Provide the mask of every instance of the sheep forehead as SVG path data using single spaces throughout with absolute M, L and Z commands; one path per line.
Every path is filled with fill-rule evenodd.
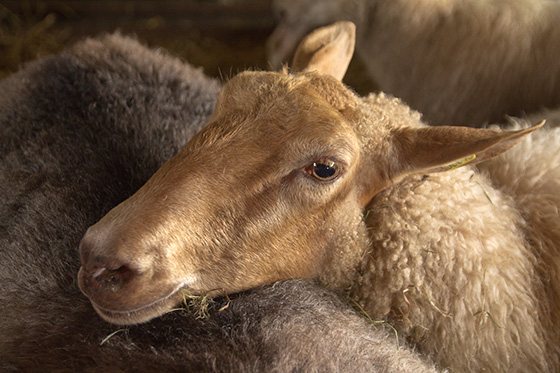
M 247 117 L 257 118 L 268 117 L 267 119 L 280 119 L 290 116 L 295 117 L 299 114 L 310 111 L 326 113 L 336 111 L 346 111 L 355 106 L 360 99 L 342 84 L 332 77 L 315 73 L 295 74 L 264 72 L 244 72 L 235 77 L 222 88 L 215 113 L 229 115 L 233 113 L 241 114 Z
M 306 74 L 292 75 L 277 73 L 255 72 L 246 72 L 237 76 L 227 83 L 220 94 L 212 122 L 218 123 L 207 128 L 222 137 L 231 138 L 234 134 L 250 141 L 256 139 L 270 141 L 277 140 L 281 142 L 290 141 L 295 137 L 305 138 L 320 137 L 325 138 L 329 135 L 338 136 L 352 133 L 351 121 L 343 119 L 341 115 L 355 105 L 356 98 L 343 84 L 317 74 Z

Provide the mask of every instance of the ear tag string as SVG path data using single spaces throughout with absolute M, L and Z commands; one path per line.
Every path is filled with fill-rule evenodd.
M 448 165 L 444 167 L 444 170 L 447 171 L 453 170 L 462 166 L 473 161 L 476 157 L 476 154 L 473 154 L 463 159 Z

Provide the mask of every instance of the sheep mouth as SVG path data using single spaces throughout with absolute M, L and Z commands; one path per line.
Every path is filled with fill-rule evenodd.
M 184 291 L 191 293 L 191 288 L 198 278 L 195 275 L 187 276 L 173 288 L 169 289 L 167 293 L 163 293 L 159 297 L 147 298 L 133 306 L 119 306 L 104 298 L 102 294 L 97 294 L 90 289 L 87 284 L 85 271 L 82 266 L 78 273 L 78 286 L 81 291 L 89 300 L 95 310 L 102 319 L 113 324 L 122 325 L 129 325 L 143 323 L 169 312 L 184 300 Z M 134 298 L 134 292 L 122 293 L 117 299 L 121 301 L 127 299 L 130 301 Z
M 129 325 L 143 323 L 169 312 L 183 300 L 181 293 L 182 287 L 174 291 L 170 294 L 162 298 L 156 300 L 148 304 L 135 309 L 127 310 L 111 310 L 98 305 L 94 300 L 90 298 L 90 302 L 95 310 L 104 320 L 113 324 L 122 325 Z

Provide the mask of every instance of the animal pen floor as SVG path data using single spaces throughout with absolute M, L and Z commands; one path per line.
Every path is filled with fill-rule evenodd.
M 55 53 L 83 38 L 117 30 L 126 35 L 134 35 L 142 42 L 150 46 L 164 49 L 195 66 L 202 67 L 207 75 L 226 79 L 238 72 L 250 68 L 269 70 L 265 53 L 265 41 L 274 28 L 274 19 L 270 0 L 80 0 L 66 1 L 44 0 L 0 0 L 0 78 L 14 72 L 25 63 L 38 57 Z M 359 60 L 355 57 L 344 81 L 359 93 L 364 94 L 373 90 L 374 86 L 368 78 Z

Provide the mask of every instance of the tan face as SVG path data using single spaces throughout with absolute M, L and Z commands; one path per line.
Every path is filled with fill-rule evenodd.
M 359 159 L 359 144 L 347 118 L 301 81 L 307 80 L 306 76 L 296 77 L 273 73 L 244 73 L 232 80 L 223 90 L 211 121 L 180 153 L 167 163 L 133 196 L 115 208 L 87 231 L 80 245 L 82 265 L 79 276 L 80 287 L 107 321 L 124 324 L 145 321 L 170 309 L 181 299 L 178 291 L 183 289 L 196 294 L 239 291 L 280 279 L 316 276 L 326 258 L 334 237 L 332 230 L 340 216 L 336 211 L 357 207 L 350 181 Z

